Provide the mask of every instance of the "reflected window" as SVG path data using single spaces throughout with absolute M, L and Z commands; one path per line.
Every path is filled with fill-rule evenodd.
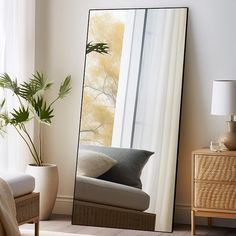
M 106 43 L 109 48 L 109 54 L 101 54 L 94 52 L 87 55 L 84 85 L 84 90 L 81 125 L 81 133 L 80 142 L 84 144 L 92 144 L 106 146 L 111 146 L 113 129 L 114 117 L 117 99 L 117 93 L 119 81 L 120 65 L 124 33 L 126 12 L 122 11 L 94 11 L 90 13 L 90 19 L 88 37 L 88 42 L 99 42 Z

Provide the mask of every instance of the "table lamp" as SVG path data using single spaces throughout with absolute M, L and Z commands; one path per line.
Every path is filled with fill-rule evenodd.
M 234 121 L 234 115 L 236 115 L 236 80 L 215 80 L 213 82 L 212 99 L 211 114 L 216 115 L 226 116 L 230 116 L 230 121 L 227 121 L 227 126 L 228 130 L 222 137 L 220 141 L 225 145 L 227 149 L 232 150 L 236 150 L 236 121 Z

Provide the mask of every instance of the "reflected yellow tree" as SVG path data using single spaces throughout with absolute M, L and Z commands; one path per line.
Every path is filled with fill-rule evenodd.
M 86 62 L 84 89 L 82 110 L 80 142 L 84 144 L 92 144 L 110 146 L 112 139 L 112 133 L 114 120 L 114 116 L 119 77 L 120 66 L 120 62 L 122 47 L 124 28 L 124 24 L 110 13 L 106 11 L 104 14 L 91 14 L 90 18 L 88 40 L 92 45 L 92 42 L 99 42 L 106 43 L 109 48 L 109 53 L 105 55 L 100 53 L 90 53 L 87 55 Z

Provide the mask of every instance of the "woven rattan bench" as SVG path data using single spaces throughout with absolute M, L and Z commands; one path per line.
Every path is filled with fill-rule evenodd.
M 32 193 L 28 194 L 15 198 L 17 218 L 18 225 L 21 225 L 27 223 L 31 223 L 35 224 L 35 236 L 39 236 L 39 193 Z
M 104 227 L 115 228 L 132 229 L 136 230 L 155 231 L 155 214 L 148 213 L 134 210 L 132 210 L 116 207 L 99 204 L 89 202 L 74 200 L 74 212 L 72 220 L 72 225 L 82 225 L 91 226 Z

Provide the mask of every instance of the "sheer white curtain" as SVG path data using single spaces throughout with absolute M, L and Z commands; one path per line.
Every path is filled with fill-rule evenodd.
M 34 71 L 35 39 L 35 0 L 0 0 L 0 73 L 7 73 L 14 78 L 17 78 L 18 83 L 28 79 Z M 23 171 L 25 167 L 25 164 L 31 160 L 29 153 L 25 145 L 12 128 L 8 128 L 7 131 L 8 134 L 3 137 L 5 138 L 0 137 L 0 170 L 19 171 Z M 15 101 L 11 94 L 7 94 L 2 91 L 0 93 L 0 97 L 7 96 L 7 108 L 10 112 L 15 103 Z M 33 135 L 33 123 L 30 126 Z
M 146 29 L 142 59 L 138 97 L 134 127 L 133 144 L 133 148 L 140 148 L 150 150 L 156 153 L 151 157 L 143 171 L 142 176 L 143 190 L 149 194 L 151 199 L 149 212 L 156 213 L 156 230 L 163 231 L 170 231 L 172 228 L 172 221 L 176 167 L 176 161 L 178 140 L 181 94 L 185 33 L 186 21 L 186 12 L 172 10 L 162 11 L 148 10 L 146 25 Z
M 124 33 L 120 67 L 119 80 L 117 96 L 115 113 L 113 131 L 112 142 L 112 146 L 129 148 L 131 146 L 132 136 L 133 123 L 135 112 L 135 106 L 137 93 L 136 93 L 138 85 L 139 75 L 139 69 L 141 60 L 142 48 L 142 44 L 145 25 L 145 9 L 138 9 L 134 10 L 128 10 L 126 11 L 125 29 Z

